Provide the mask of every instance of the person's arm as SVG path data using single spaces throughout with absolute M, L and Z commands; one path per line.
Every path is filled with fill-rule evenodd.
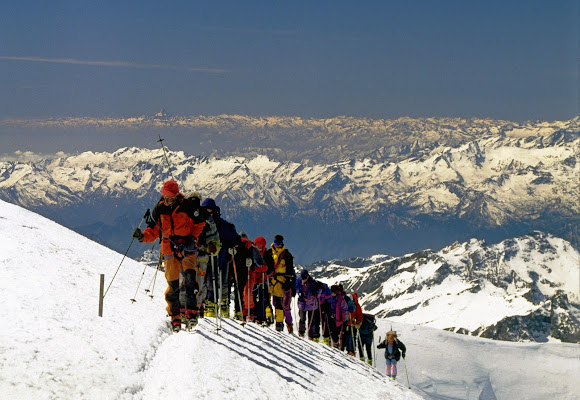
M 404 359 L 405 359 L 406 353 L 406 347 L 402 342 L 398 341 L 400 349 L 401 349 L 402 357 Z
M 146 229 L 142 233 L 143 237 L 138 241 L 148 243 L 155 241 L 159 237 L 160 225 L 159 227 L 160 221 L 160 216 L 159 207 L 160 206 L 156 205 L 153 210 L 151 217 L 151 222 Z

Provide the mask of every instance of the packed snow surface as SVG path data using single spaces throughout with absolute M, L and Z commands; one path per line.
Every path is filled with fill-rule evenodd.
M 122 256 L 49 220 L 10 204 L 0 201 L 0 389 L 1 399 L 372 399 L 415 399 L 423 397 L 435 399 L 516 399 L 579 399 L 580 346 L 560 343 L 536 344 L 506 343 L 459 335 L 430 328 L 401 324 L 393 325 L 408 348 L 406 360 L 400 362 L 398 381 L 385 379 L 382 351 L 376 351 L 376 369 L 324 345 L 251 324 L 242 327 L 237 321 L 225 320 L 219 332 L 213 324 L 214 319 L 205 318 L 194 331 L 170 334 L 166 324 L 163 276 L 137 262 Z M 104 317 L 98 317 L 99 274 L 105 274 Z M 380 320 L 375 342 L 391 327 L 392 321 Z M 143 289 L 151 289 L 151 299 Z

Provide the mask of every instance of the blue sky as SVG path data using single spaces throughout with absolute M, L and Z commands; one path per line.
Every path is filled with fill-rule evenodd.
M 447 116 L 484 117 L 513 120 L 568 119 L 578 114 L 578 63 L 579 11 L 577 1 L 291 1 L 283 2 L 261 1 L 28 1 L 1 2 L 0 13 L 0 118 L 70 116 L 133 116 L 156 113 L 162 107 L 177 115 L 245 114 L 250 115 L 294 115 L 306 117 L 363 116 L 378 118 Z

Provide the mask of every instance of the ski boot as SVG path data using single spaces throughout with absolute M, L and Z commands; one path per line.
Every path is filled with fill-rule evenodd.
M 239 321 L 243 321 L 244 319 L 242 313 L 243 312 L 237 311 L 236 311 L 234 315 L 234 319 Z
M 220 313 L 222 318 L 229 319 L 230 317 L 230 307 L 228 302 L 224 299 L 223 298 L 220 307 Z
M 199 308 L 198 317 L 199 318 L 204 318 L 204 314 L 205 310 L 204 308 L 204 304 L 203 302 Z
M 171 325 L 172 329 L 173 332 L 176 333 L 180 331 L 181 329 L 181 315 L 177 316 L 172 317 Z
M 372 359 L 368 359 L 367 362 L 371 367 L 373 364 L 373 360 Z
M 276 330 L 276 331 L 281 332 L 283 331 L 284 326 L 283 322 L 276 322 L 275 326 Z
M 300 338 L 304 338 L 305 336 L 305 334 L 300 332 L 298 333 L 300 334 L 298 334 Z
M 289 334 L 293 334 L 293 324 L 287 324 L 287 329 Z
M 197 316 L 197 310 L 191 310 L 187 309 L 185 313 L 185 320 L 184 324 L 187 330 L 190 330 L 197 325 L 198 321 Z
M 323 337 L 323 342 L 324 344 L 329 346 L 331 345 L 330 341 L 330 337 Z
M 204 315 L 207 317 L 216 317 L 215 310 L 215 303 L 212 302 L 208 300 L 206 300 L 204 304 Z
M 319 341 L 319 338 L 317 337 L 309 337 L 309 341 L 310 340 L 316 343 L 320 342 Z

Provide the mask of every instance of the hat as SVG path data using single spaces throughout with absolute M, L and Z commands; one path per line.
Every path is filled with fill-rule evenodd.
M 278 234 L 274 236 L 274 245 L 276 245 L 280 246 L 284 244 L 284 237 L 282 235 Z
M 309 276 L 308 270 L 304 269 L 303 269 L 300 274 L 300 278 L 303 280 L 306 280 Z
M 257 237 L 256 238 L 254 241 L 254 244 L 258 246 L 265 247 L 267 243 L 265 238 L 261 236 Z
M 161 192 L 163 196 L 175 196 L 179 193 L 179 189 L 178 185 L 175 181 L 171 180 L 164 182 L 164 184 Z
M 332 293 L 336 293 L 340 290 L 339 289 L 338 285 L 331 285 L 331 289 L 330 287 Z

